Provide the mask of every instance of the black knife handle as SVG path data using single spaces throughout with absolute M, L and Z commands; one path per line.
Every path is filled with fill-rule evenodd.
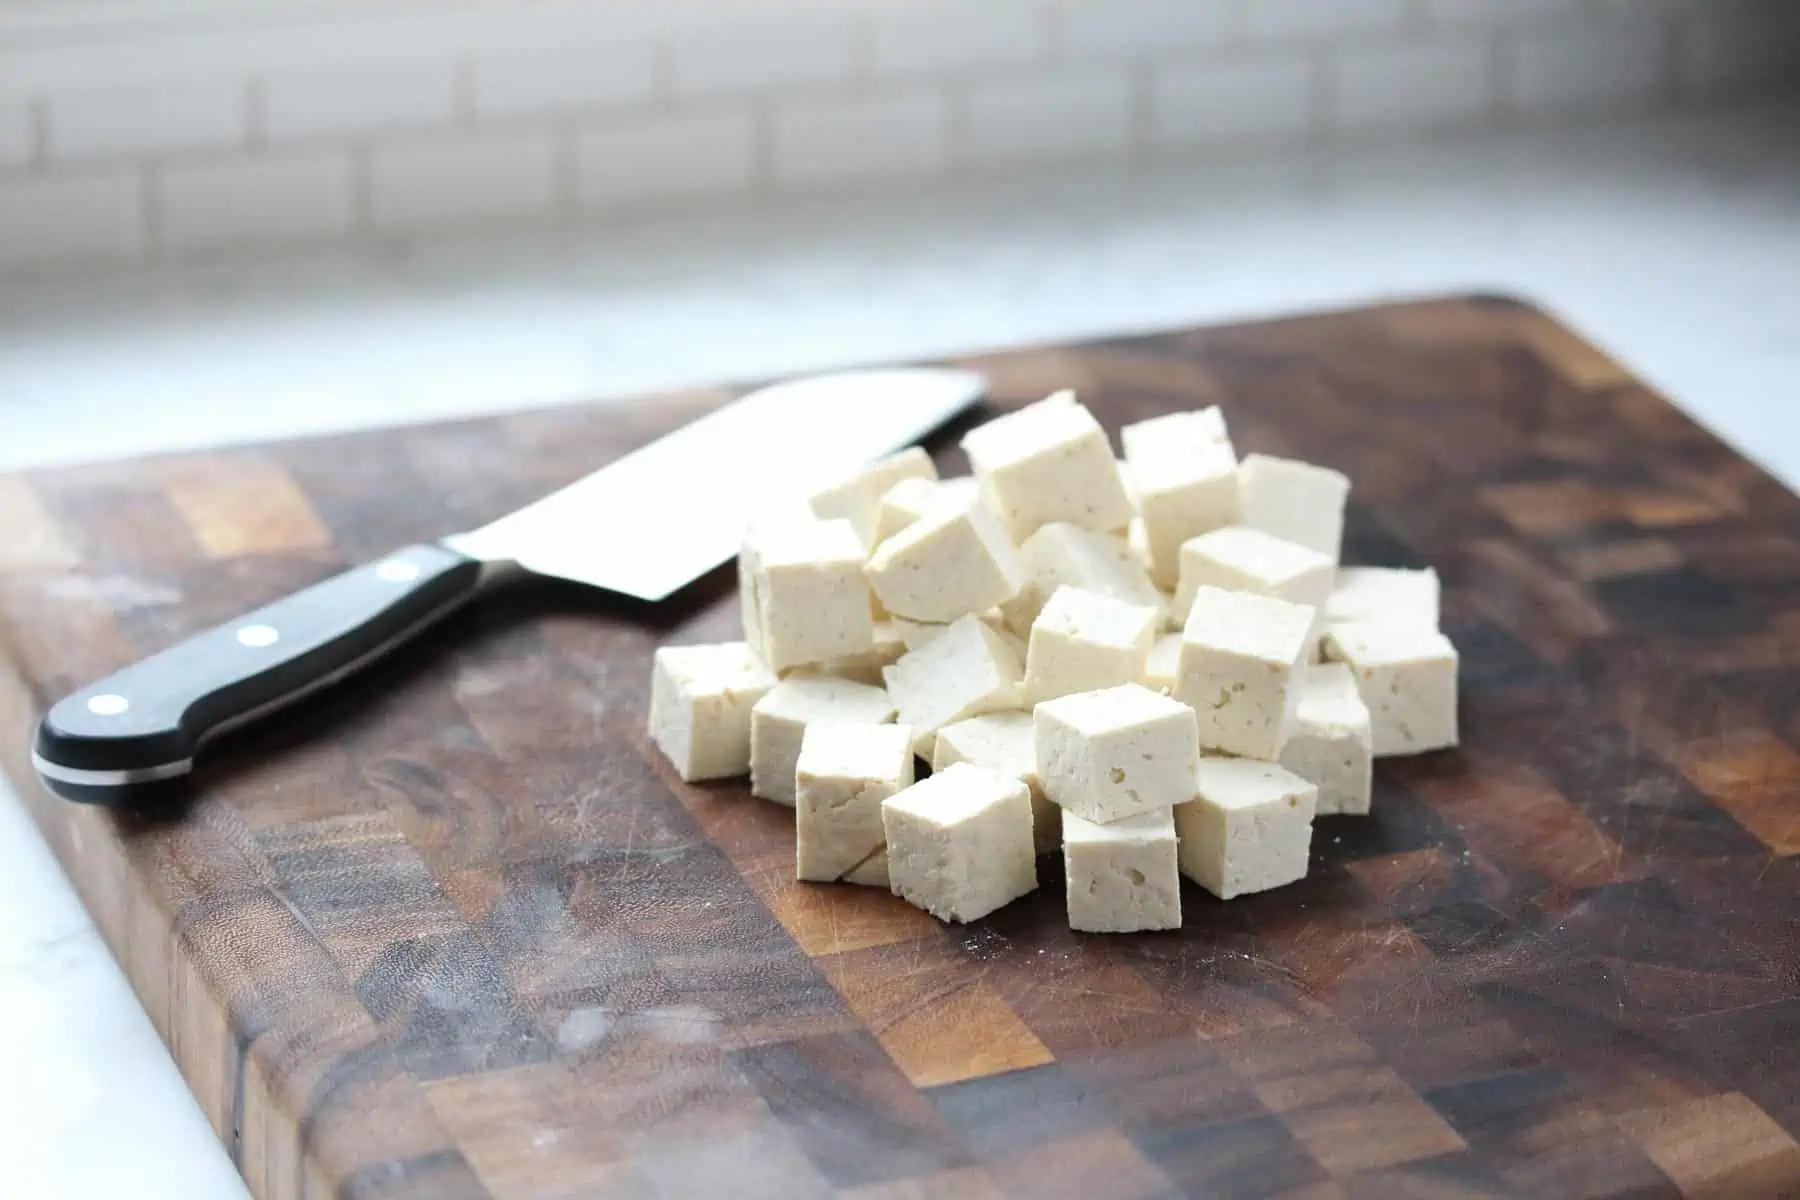
M 33 763 L 50 788 L 70 800 L 105 804 L 122 803 L 140 788 L 186 775 L 206 740 L 266 715 L 377 660 L 468 600 L 480 584 L 484 564 L 438 545 L 415 545 L 327 580 L 167 649 L 63 699 L 40 721 Z

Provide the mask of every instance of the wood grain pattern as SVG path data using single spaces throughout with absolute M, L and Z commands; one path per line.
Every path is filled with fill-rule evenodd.
M 653 646 L 734 636 L 728 571 L 654 610 L 548 585 L 493 598 L 387 666 L 208 758 L 182 804 L 119 815 L 59 803 L 30 779 L 27 730 L 46 705 L 95 675 L 390 546 L 486 520 L 723 401 L 723 391 L 0 479 L 1 754 L 235 1160 L 259 1197 L 1051 1197 L 1736 1196 L 1800 1194 L 1800 1011 L 1800 502 L 1544 314 L 1506 298 L 1471 297 L 975 358 L 1007 406 L 1072 383 L 1109 425 L 1222 400 L 1240 448 L 1301 454 L 1351 474 L 1350 558 L 1441 571 L 1446 625 L 1463 650 L 1463 749 L 1379 766 L 1374 817 L 1322 819 L 1307 881 L 1225 905 L 1190 888 L 1179 933 L 1099 938 L 1066 930 L 1059 863 L 1043 860 L 1041 892 L 968 928 L 945 928 L 878 892 L 793 883 L 791 811 L 751 800 L 741 785 L 682 786 L 642 736 Z M 952 432 L 934 445 L 945 471 L 963 470 Z

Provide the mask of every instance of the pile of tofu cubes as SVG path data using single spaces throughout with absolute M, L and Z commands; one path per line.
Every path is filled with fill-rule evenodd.
M 1338 566 L 1349 479 L 1327 468 L 1254 453 L 1239 460 L 1217 407 L 1160 417 L 1124 427 L 1122 463 L 1095 417 L 1066 391 L 975 428 L 962 439 L 974 476 L 943 480 L 918 448 L 859 469 L 799 510 L 752 521 L 738 559 L 744 642 L 662 648 L 655 656 L 649 732 L 686 781 L 749 775 L 753 795 L 795 809 L 797 878 L 883 887 L 946 921 L 971 922 L 1036 889 L 1038 855 L 1063 854 L 1070 926 L 1105 933 L 1179 927 L 1181 874 L 1222 899 L 1279 887 L 1306 875 L 1314 815 L 1369 813 L 1372 759 L 1456 745 L 1458 653 L 1438 629 L 1438 581 L 1433 571 Z

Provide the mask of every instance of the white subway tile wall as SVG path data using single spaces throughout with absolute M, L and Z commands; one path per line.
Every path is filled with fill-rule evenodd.
M 828 23 L 797 25 L 775 23 L 724 30 L 708 30 L 672 42 L 674 88 L 678 96 L 695 97 L 788 89 L 819 88 L 845 83 L 852 73 L 856 28 L 848 19 Z M 756 4 L 743 4 L 738 12 L 756 9 Z
M 585 207 L 607 210 L 634 210 L 681 201 L 749 202 L 755 195 L 757 152 L 756 124 L 748 110 L 705 115 L 671 117 L 588 129 L 579 134 L 575 158 L 578 200 Z
M 138 171 L 120 170 L 67 178 L 17 181 L 0 188 L 0 264 L 40 264 L 47 261 L 95 262 L 125 258 L 145 250 L 145 179 Z
M 167 248 L 178 251 L 263 242 L 287 242 L 347 235 L 353 227 L 352 173 L 349 155 L 343 150 L 326 148 L 238 160 L 165 166 L 157 180 L 161 235 Z
M 1256 37 L 1289 37 L 1331 35 L 1360 31 L 1397 31 L 1406 23 L 1408 18 L 1408 0 L 1267 0 L 1259 3 L 1240 4 L 1234 11 L 1237 31 Z
M 220 80 L 182 86 L 93 91 L 49 98 L 49 153 L 56 159 L 89 159 L 109 156 L 126 157 L 198 149 L 240 147 L 246 139 L 247 85 L 241 80 Z
M 476 111 L 482 119 L 541 115 L 649 105 L 655 83 L 655 59 L 645 43 L 611 44 L 602 43 L 515 50 L 474 57 L 471 67 Z
M 1790 2 L 1771 11 L 1768 5 L 1750 0 L 1723 0 L 1704 20 L 1689 20 L 1690 28 L 1677 41 L 1679 80 L 1684 96 L 1705 101 L 1737 92 L 1751 92 L 1793 83 L 1800 72 L 1800 3 Z
M 940 90 L 918 87 L 907 91 L 863 99 L 821 98 L 791 101 L 776 107 L 773 125 L 773 184 L 778 191 L 801 192 L 813 186 L 825 186 L 863 179 L 931 178 L 944 172 L 947 162 L 946 99 Z
M 1043 61 L 1048 47 L 1050 10 L 1046 4 L 1016 0 L 991 0 L 978 6 L 938 4 L 928 9 L 874 17 L 871 24 L 873 69 L 879 77 L 906 76 L 1029 64 Z
M 1133 0 L 1124 4 L 1114 0 L 1067 0 L 1060 8 L 1056 25 L 1064 53 L 1073 59 L 1127 52 L 1153 51 L 1220 41 L 1225 28 L 1225 0 Z
M 1215 54 L 1194 61 L 1168 63 L 1155 74 L 1152 108 L 1152 144 L 1164 147 L 1220 146 L 1237 143 L 1290 144 L 1305 140 L 1311 127 L 1316 83 L 1315 60 L 1299 57 L 1222 59 Z
M 362 64 L 338 70 L 328 64 L 303 72 L 270 74 L 264 82 L 266 136 L 272 141 L 346 134 L 372 134 L 448 125 L 454 114 L 454 83 L 459 61 L 420 62 L 404 59 L 385 69 L 372 69 Z
M 1327 118 L 1337 130 L 1378 132 L 1395 129 L 1437 128 L 1473 124 L 1491 117 L 1495 100 L 1495 47 L 1486 39 L 1469 36 L 1455 37 L 1440 35 L 1432 40 L 1350 48 L 1337 58 Z
M 247 7 L 224 0 L 135 0 L 129 7 L 0 5 L 0 272 L 153 261 L 268 242 L 361 240 L 441 225 L 526 224 L 684 206 L 726 208 L 855 187 L 936 186 L 967 175 L 1184 156 L 1271 152 L 1450 128 L 1466 131 L 1715 103 L 1800 80 L 1800 0 L 982 0 L 660 0 L 655 4 L 490 0 L 299 0 Z
M 1003 168 L 1017 164 L 1089 160 L 1105 157 L 1124 157 L 1130 146 L 1132 114 L 1132 78 L 1123 66 L 1109 64 L 1097 67 L 1066 68 L 1026 78 L 988 81 L 972 85 L 968 94 L 966 166 L 973 170 Z
M 33 128 L 34 122 L 32 110 L 23 104 L 0 104 L 0 170 L 19 167 L 29 162 L 33 155 Z
M 370 218 L 375 227 L 404 229 L 422 226 L 466 224 L 484 219 L 549 216 L 554 208 L 556 143 L 552 133 L 527 130 L 516 134 L 467 136 L 449 140 L 375 146 L 370 165 Z
M 1570 0 L 1420 0 L 1421 16 L 1432 25 L 1492 24 L 1535 20 L 1547 16 L 1567 14 L 1578 6 Z
M 1552 27 L 1520 33 L 1513 48 L 1512 92 L 1504 99 L 1513 112 L 1540 117 L 1556 114 L 1641 109 L 1668 97 L 1669 65 L 1667 26 L 1657 21 L 1619 19 L 1584 28 Z

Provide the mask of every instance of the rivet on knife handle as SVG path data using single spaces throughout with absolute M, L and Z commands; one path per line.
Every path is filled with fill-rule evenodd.
M 65 798 L 92 803 L 117 803 L 137 787 L 184 776 L 204 742 L 335 682 L 388 653 L 476 594 L 484 564 L 441 546 L 418 544 L 344 573 L 176 645 L 66 697 L 43 718 L 37 733 L 33 763 L 48 785 Z

